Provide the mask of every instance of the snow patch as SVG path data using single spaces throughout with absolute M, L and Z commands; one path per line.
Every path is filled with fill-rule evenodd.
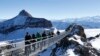
M 73 40 L 77 42 L 82 45 L 83 45 L 85 44 L 81 41 L 81 37 L 77 35 L 72 35 L 74 36 L 70 38 L 69 39 L 69 40 Z M 73 38 L 74 37 L 78 39 L 77 40 Z
M 0 47 L 9 45 L 9 42 L 5 41 L 1 42 L 0 43 Z
M 62 56 L 79 56 L 74 53 L 74 49 L 68 49 L 64 55 Z
M 100 37 L 96 39 L 91 41 L 92 46 L 97 49 L 100 50 Z

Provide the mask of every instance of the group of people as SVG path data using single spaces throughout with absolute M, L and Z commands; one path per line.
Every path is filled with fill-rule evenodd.
M 34 44 L 32 45 L 34 50 L 35 52 L 35 44 L 32 43 L 36 43 L 34 42 L 42 40 L 47 39 L 47 36 L 50 38 L 54 36 L 55 35 L 54 32 L 49 32 L 48 35 L 45 31 L 41 34 L 37 32 L 38 33 L 34 34 L 30 35 L 28 32 L 26 33 L 25 38 L 25 45 L 27 45 L 25 48 L 25 52 L 28 56 L 31 51 L 32 50 L 30 44 Z M 61 32 L 57 31 L 57 35 L 61 34 L 59 33 Z

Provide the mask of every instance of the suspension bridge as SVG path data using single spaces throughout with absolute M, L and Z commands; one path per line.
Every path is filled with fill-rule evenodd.
M 0 56 L 36 56 L 40 52 L 55 44 L 55 43 L 59 42 L 62 39 L 71 32 L 72 28 L 69 29 L 68 31 L 64 31 L 64 32 L 60 33 L 60 35 L 55 35 L 53 37 L 49 37 L 48 35 L 46 39 L 40 41 L 38 41 L 31 44 L 27 45 L 24 44 L 25 42 L 24 40 L 21 39 L 18 39 L 18 42 L 11 43 L 11 45 L 15 46 L 12 48 L 1 51 Z M 28 50 L 25 50 L 26 47 L 28 48 Z M 33 40 L 37 40 L 37 39 L 33 39 Z M 31 40 L 28 40 L 28 41 L 31 41 Z M 27 51 L 25 52 L 25 51 Z M 26 53 L 26 52 L 28 52 Z M 21 40 L 21 41 L 20 41 Z

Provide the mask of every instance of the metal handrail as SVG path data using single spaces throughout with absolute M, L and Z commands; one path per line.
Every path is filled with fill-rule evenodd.
M 54 37 L 48 38 L 41 41 L 38 41 L 31 44 L 22 46 L 23 47 L 18 47 L 10 49 L 5 50 L 3 51 L 4 53 L 2 54 L 9 52 L 19 49 L 22 49 L 26 47 L 24 46 L 28 46 L 31 45 L 32 46 L 34 44 L 40 43 L 44 41 L 48 41 L 47 40 L 56 38 L 58 36 L 56 34 Z M 33 39 L 31 40 L 26 40 L 29 41 L 35 40 L 37 39 Z M 17 43 L 13 43 L 11 44 L 15 44 Z M 39 39 L 41 38 L 36 38 Z M 21 41 L 21 43 L 22 43 L 22 42 Z M 56 36 L 56 37 L 55 37 L 55 36 Z

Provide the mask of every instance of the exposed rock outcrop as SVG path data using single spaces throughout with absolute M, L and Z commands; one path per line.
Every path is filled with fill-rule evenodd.
M 85 42 L 86 40 L 86 34 L 84 32 L 84 28 L 80 25 L 75 24 L 71 24 L 68 28 L 67 27 L 65 31 L 71 30 L 71 31 L 67 37 L 70 37 L 76 34 L 76 35 L 81 36 L 81 40 Z
M 91 43 L 86 43 L 86 45 L 83 45 L 79 44 L 79 42 L 72 40 L 68 40 L 68 38 L 66 37 L 62 39 L 59 45 L 60 46 L 56 45 L 56 46 L 52 51 L 51 56 L 57 56 L 57 52 L 61 52 L 60 53 L 59 55 L 63 55 L 66 51 L 66 50 L 71 49 L 73 49 L 75 54 L 79 56 L 99 56 L 100 54 L 100 52 L 96 49 L 92 47 Z M 59 50 L 60 49 L 62 50 Z M 57 51 L 58 50 L 60 51 Z

